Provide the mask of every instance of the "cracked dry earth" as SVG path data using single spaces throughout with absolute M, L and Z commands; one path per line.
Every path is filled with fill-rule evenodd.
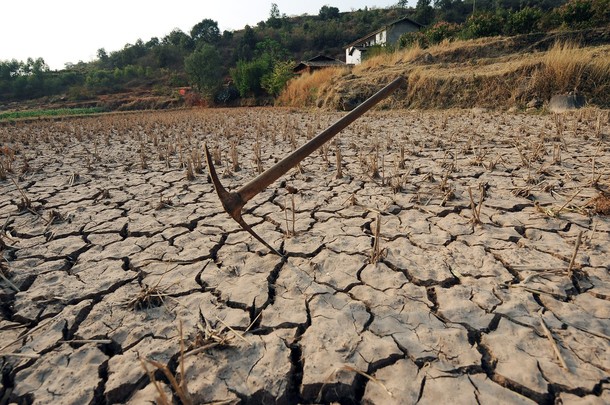
M 370 112 L 245 206 L 244 219 L 284 257 L 271 254 L 225 214 L 200 161 L 204 141 L 211 145 L 224 185 L 233 190 L 342 116 L 338 113 L 267 109 L 237 109 L 128 114 L 49 122 L 18 123 L 0 128 L 4 174 L 0 199 L 1 238 L 0 403 L 137 404 L 163 400 L 187 403 L 362 403 L 597 404 L 610 404 L 610 223 L 607 198 L 610 158 L 608 112 L 589 109 L 563 116 L 511 114 L 470 110 L 435 112 L 397 111 Z

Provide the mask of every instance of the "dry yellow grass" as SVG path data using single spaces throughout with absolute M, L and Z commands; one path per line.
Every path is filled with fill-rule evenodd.
M 393 66 L 399 64 L 407 63 L 412 61 L 423 55 L 425 51 L 418 46 L 411 47 L 413 48 L 403 49 L 389 53 L 382 53 L 369 58 L 365 60 L 360 64 L 355 66 L 352 71 L 356 74 L 360 74 L 369 70 L 374 69 L 381 68 L 385 66 Z
M 321 89 L 331 83 L 334 78 L 340 77 L 349 71 L 347 68 L 341 67 L 335 68 L 328 68 L 315 71 L 312 73 L 305 73 L 291 80 L 287 86 L 277 99 L 277 104 L 283 106 L 300 106 L 311 105 L 315 103 Z
M 591 86 L 592 95 L 597 96 L 608 92 L 610 84 L 610 48 L 606 46 L 600 47 L 583 48 L 572 42 L 557 42 L 542 58 L 543 68 L 538 69 L 532 80 L 537 88 L 546 93 L 559 93 L 571 91 L 580 91 Z

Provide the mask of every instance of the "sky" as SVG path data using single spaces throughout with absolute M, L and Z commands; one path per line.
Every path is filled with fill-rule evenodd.
M 398 0 L 311 0 L 303 1 L 263 0 L 218 0 L 210 1 L 182 0 L 160 1 L 152 0 L 109 0 L 92 2 L 80 0 L 14 0 L 3 2 L 0 24 L 0 60 L 13 60 L 25 61 L 29 57 L 35 58 L 42 57 L 52 70 L 64 69 L 66 63 L 88 62 L 95 59 L 98 49 L 103 48 L 109 53 L 121 49 L 128 43 L 132 44 L 141 39 L 146 42 L 153 37 L 162 38 L 177 27 L 188 34 L 194 25 L 207 18 L 217 21 L 220 31 L 242 29 L 246 25 L 254 26 L 260 21 L 269 18 L 272 3 L 277 4 L 281 14 L 291 15 L 317 15 L 321 7 L 325 5 L 336 7 L 342 12 L 367 8 L 384 8 L 396 4 Z

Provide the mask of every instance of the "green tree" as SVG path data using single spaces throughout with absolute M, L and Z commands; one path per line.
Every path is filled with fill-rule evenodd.
M 276 65 L 288 59 L 288 52 L 280 43 L 272 39 L 267 39 L 256 44 L 255 58 L 250 61 L 239 60 L 236 67 L 230 71 L 236 87 L 242 97 L 255 96 L 259 96 L 263 94 L 263 90 L 267 91 L 271 96 L 275 93 L 279 87 L 284 87 L 281 83 L 283 75 L 282 66 L 278 66 L 278 71 L 274 72 Z
M 226 30 L 224 30 L 222 34 L 222 39 L 226 41 L 230 41 L 232 40 L 234 36 L 234 32 Z
M 593 1 L 591 0 L 570 0 L 562 6 L 559 10 L 560 15 L 564 23 L 568 26 L 574 28 L 583 28 L 592 25 L 592 20 L 594 16 Z
M 210 44 L 206 44 L 185 58 L 185 70 L 188 76 L 190 83 L 202 94 L 209 99 L 213 97 L 216 90 L 220 87 L 222 76 L 221 68 L 222 62 L 220 54 L 217 48 Z
M 105 63 L 108 59 L 108 55 L 104 47 L 97 50 L 97 57 L 100 61 L 101 62 Z
M 148 49 L 154 49 L 154 48 L 159 46 L 160 44 L 160 39 L 159 41 L 158 37 L 152 37 L 150 40 L 145 43 L 145 47 Z
M 239 60 L 235 68 L 231 69 L 230 73 L 235 85 L 239 92 L 241 97 L 257 96 L 261 94 L 262 87 L 261 82 L 263 77 L 269 71 L 270 67 L 268 61 L 262 58 L 259 58 L 251 61 Z
M 272 71 L 268 73 L 261 78 L 261 84 L 263 89 L 269 94 L 275 97 L 278 96 L 285 87 L 288 81 L 294 76 L 293 71 L 294 63 L 290 61 L 277 61 L 274 65 Z
M 330 20 L 339 18 L 340 15 L 339 10 L 337 7 L 327 6 L 329 5 L 326 5 L 322 6 L 319 12 L 319 17 L 323 20 Z
M 543 15 L 542 11 L 537 8 L 526 7 L 521 10 L 509 13 L 508 16 L 505 29 L 507 33 L 511 35 L 532 33 L 538 29 L 538 24 Z
M 185 52 L 179 47 L 169 44 L 164 44 L 157 47 L 153 49 L 153 58 L 157 67 L 160 68 L 165 68 L 180 69 L 183 65 L 184 60 L 185 56 Z
M 211 19 L 205 19 L 195 25 L 191 30 L 191 37 L 195 43 L 204 43 L 213 44 L 217 43 L 220 39 L 220 31 L 218 27 L 218 23 Z
M 500 15 L 489 12 L 478 12 L 473 14 L 469 17 L 464 25 L 464 28 L 461 35 L 466 39 L 471 39 L 483 37 L 487 37 L 500 35 L 504 26 L 504 20 Z
M 461 0 L 434 0 L 435 18 L 436 21 L 444 21 L 454 23 L 463 23 L 473 11 L 473 4 L 466 4 Z M 477 0 L 477 10 L 480 6 L 481 0 Z
M 238 42 L 236 56 L 238 60 L 244 60 L 248 61 L 252 59 L 256 45 L 256 37 L 254 29 L 247 24 L 244 29 L 243 35 Z
M 431 45 L 439 43 L 446 39 L 451 40 L 456 38 L 461 28 L 462 27 L 458 24 L 443 22 L 437 22 L 437 23 L 425 30 L 424 34 L 427 40 L 427 44 Z
M 276 3 L 272 3 L 270 13 L 270 15 L 266 23 L 272 28 L 277 29 L 281 27 L 282 23 L 281 16 L 278 5 Z
M 263 41 L 257 43 L 256 48 L 255 55 L 260 58 L 262 57 L 266 57 L 270 59 L 271 63 L 288 58 L 288 52 L 278 41 L 268 38 Z
M 167 45 L 172 45 L 179 48 L 183 50 L 192 50 L 194 44 L 192 38 L 179 29 L 177 27 L 162 39 L 162 44 Z
M 429 25 L 434 19 L 435 14 L 434 9 L 431 5 L 431 0 L 418 0 L 415 9 L 414 19 L 421 24 L 425 25 Z

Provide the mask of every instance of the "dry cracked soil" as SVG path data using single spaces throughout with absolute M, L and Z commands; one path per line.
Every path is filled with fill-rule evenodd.
M 480 110 L 421 111 L 371 111 L 244 206 L 244 220 L 283 256 L 272 254 L 225 214 L 202 161 L 202 144 L 209 144 L 224 186 L 234 190 L 340 117 L 341 113 L 270 109 L 190 110 L 10 124 L 1 127 L 0 235 L 0 332 L 1 404 L 225 403 L 434 404 L 452 402 L 470 404 L 610 404 L 610 229 L 609 208 L 610 125 L 607 111 L 586 109 L 564 115 L 513 114 Z

